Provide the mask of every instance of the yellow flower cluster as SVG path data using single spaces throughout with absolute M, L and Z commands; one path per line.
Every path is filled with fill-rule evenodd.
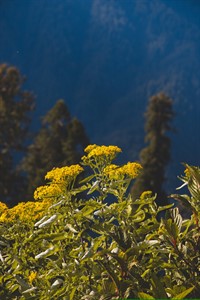
M 121 166 L 123 167 L 119 167 L 113 164 L 112 164 L 108 166 L 104 169 L 104 173 L 108 175 L 110 179 L 115 179 L 124 178 L 124 176 L 130 177 L 132 179 L 136 178 L 139 174 L 142 168 L 142 167 L 139 163 L 131 162 L 126 163 L 128 164 Z
M 120 167 L 114 164 L 109 164 L 111 165 L 106 166 L 103 171 L 105 175 L 106 174 L 109 175 L 113 173 L 114 169 L 116 171 L 117 168 L 121 168 Z
M 80 165 L 76 164 L 76 165 L 67 166 L 59 168 L 54 168 L 46 174 L 45 179 L 51 180 L 52 182 L 57 183 L 62 183 L 66 181 L 67 179 L 71 179 L 69 180 L 76 178 L 83 170 L 83 169 Z
M 37 200 L 41 199 L 45 199 L 45 198 L 50 200 L 52 197 L 56 197 L 60 195 L 62 191 L 62 189 L 60 185 L 51 183 L 51 185 L 41 186 L 36 189 L 34 193 L 34 199 Z
M 33 222 L 40 218 L 44 215 L 46 210 L 47 210 L 51 203 L 46 201 L 40 202 L 33 202 L 29 201 L 31 202 L 22 202 L 15 206 L 9 209 L 7 209 L 1 214 L 0 215 L 0 222 L 9 223 L 15 222 L 15 221 L 19 220 L 23 222 Z
M 83 150 L 87 153 L 91 153 L 90 152 L 97 147 L 99 146 L 95 144 L 91 144 L 93 145 L 89 145 Z
M 71 187 L 71 183 L 73 183 L 76 178 L 83 170 L 83 169 L 80 165 L 76 164 L 76 165 L 67 166 L 59 168 L 54 168 L 46 174 L 45 179 L 47 179 L 51 181 L 51 183 L 47 185 L 38 187 L 35 191 L 34 194 L 34 199 L 36 200 L 47 199 L 49 200 L 59 196 L 66 192 L 67 187 Z
M 184 171 L 186 177 L 189 178 L 190 176 L 190 172 L 188 168 L 187 167 Z
M 142 167 L 139 163 L 133 162 L 128 162 L 127 164 L 121 167 L 122 171 L 123 174 L 128 176 L 133 179 L 137 177 L 142 169 Z
M 28 277 L 29 283 L 32 284 L 32 283 L 35 279 L 37 276 L 37 272 L 31 271 Z
M 115 157 L 117 154 L 118 153 L 122 152 L 122 151 L 119 147 L 115 146 L 99 146 L 95 144 L 94 145 L 90 145 L 84 150 L 87 154 L 88 152 L 88 158 L 103 156 L 105 156 L 111 158 L 111 159 Z
M 0 215 L 8 209 L 7 205 L 4 203 L 0 202 Z

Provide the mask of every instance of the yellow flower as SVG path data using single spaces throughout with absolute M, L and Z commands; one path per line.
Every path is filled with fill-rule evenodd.
M 37 200 L 41 199 L 45 199 L 45 198 L 50 200 L 51 198 L 59 196 L 62 192 L 62 189 L 60 185 L 51 183 L 53 184 L 42 186 L 41 186 L 36 189 L 34 193 L 34 199 Z
M 189 178 L 190 176 L 190 172 L 188 168 L 187 167 L 184 171 L 186 177 Z
M 89 145 L 83 150 L 87 153 L 89 153 L 90 152 L 98 146 L 95 144 L 91 144 L 93 145 Z
M 29 201 L 31 202 L 22 202 L 15 206 L 11 208 L 6 210 L 0 217 L 0 222 L 11 223 L 13 223 L 19 220 L 22 222 L 31 223 L 42 217 L 46 212 L 46 211 L 51 204 L 51 202 L 44 201 L 40 202 L 33 202 Z
M 0 222 L 6 222 L 7 221 L 7 217 L 8 213 L 6 212 L 5 212 L 1 214 L 0 218 Z
M 67 166 L 59 168 L 55 168 L 50 171 L 46 174 L 45 179 L 51 180 L 52 182 L 61 183 L 62 183 L 68 180 L 68 179 L 70 180 L 76 178 L 83 170 L 83 169 L 80 165 L 76 164 L 76 165 Z
M 108 166 L 104 169 L 104 173 L 108 175 L 110 179 L 116 179 L 116 180 L 121 178 L 122 179 L 126 176 L 130 177 L 132 179 L 136 178 L 139 174 L 142 168 L 142 167 L 139 163 L 129 162 L 125 165 L 124 165 L 121 167 L 115 166 L 117 165 L 112 164 Z
M 0 202 L 0 214 L 1 214 L 7 210 L 8 208 L 6 204 L 2 202 Z
M 111 159 L 116 158 L 114 157 L 118 154 L 117 153 L 123 152 L 122 151 L 119 147 L 115 146 L 99 146 L 95 145 L 95 147 L 89 151 L 88 156 L 88 158 L 97 157 L 101 156 L 108 157 Z
M 31 271 L 28 277 L 29 283 L 32 284 L 32 283 L 35 279 L 37 276 L 37 272 Z
M 109 175 L 115 170 L 117 170 L 115 169 L 120 167 L 114 164 L 109 164 L 111 165 L 106 166 L 103 171 L 105 174 Z
M 142 169 L 142 167 L 139 163 L 133 162 L 128 162 L 126 165 L 122 166 L 120 171 L 121 171 L 122 174 L 126 175 L 131 178 L 133 179 L 137 177 Z

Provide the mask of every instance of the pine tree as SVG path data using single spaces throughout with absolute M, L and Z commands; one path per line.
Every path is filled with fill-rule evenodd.
M 29 146 L 27 155 L 22 162 L 22 170 L 27 173 L 28 183 L 28 187 L 25 199 L 30 201 L 33 197 L 33 193 L 36 188 L 37 187 L 45 183 L 44 178 L 45 174 L 54 167 L 60 167 L 73 164 L 80 162 L 80 159 L 83 154 L 83 149 L 90 143 L 84 129 L 82 123 L 75 118 L 71 118 L 68 108 L 63 100 L 58 100 L 54 106 L 42 119 L 42 126 L 35 138 L 33 144 Z
M 141 174 L 136 180 L 133 186 L 132 185 L 131 193 L 134 198 L 136 198 L 140 196 L 142 192 L 147 191 L 151 191 L 155 194 L 157 194 L 157 203 L 161 205 L 165 205 L 167 201 L 166 193 L 165 192 L 163 186 L 165 179 L 165 169 L 170 160 L 170 147 L 171 143 L 170 139 L 165 133 L 172 130 L 170 123 L 174 115 L 172 107 L 172 100 L 168 96 L 163 93 L 160 93 L 150 98 L 147 110 L 145 114 L 146 121 L 145 128 L 146 133 L 145 142 L 148 143 L 146 147 L 140 151 L 140 161 L 143 167 Z
M 26 145 L 29 134 L 30 113 L 34 107 L 33 95 L 29 92 L 21 90 L 24 82 L 24 79 L 17 68 L 13 66 L 9 66 L 3 63 L 0 67 L 0 144 L 0 200 L 12 206 L 14 203 L 19 201 L 25 185 L 25 180 L 18 168 L 18 162 L 26 149 Z

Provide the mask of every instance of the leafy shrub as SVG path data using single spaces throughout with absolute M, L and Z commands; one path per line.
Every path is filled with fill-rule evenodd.
M 200 297 L 200 262 L 199 255 L 200 243 L 199 232 L 200 172 L 199 168 L 186 165 L 185 175 L 180 178 L 189 189 L 191 196 L 185 195 L 170 195 L 187 207 L 187 217 L 183 219 L 178 208 L 171 205 L 163 207 L 158 207 L 155 202 L 155 197 L 150 191 L 146 191 L 137 199 L 133 199 L 128 191 L 131 182 L 139 173 L 142 167 L 136 162 L 130 162 L 122 166 L 114 165 L 113 161 L 122 150 L 115 146 L 104 146 L 90 145 L 85 150 L 86 154 L 79 165 L 68 166 L 51 170 L 46 176 L 47 184 L 37 189 L 34 194 L 36 204 L 29 204 L 29 210 L 21 204 L 21 216 L 19 212 L 19 206 L 12 211 L 6 208 L 4 204 L 0 204 L 0 250 L 0 299 L 36 299 L 97 300 L 131 299 L 135 298 L 144 299 L 167 298 L 178 299 Z M 79 183 L 79 174 L 89 169 L 92 173 Z M 161 210 L 166 210 L 166 216 L 159 221 L 158 214 Z

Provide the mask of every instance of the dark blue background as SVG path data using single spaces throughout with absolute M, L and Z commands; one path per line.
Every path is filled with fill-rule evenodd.
M 117 145 L 123 148 L 122 161 L 138 159 L 139 150 L 144 146 L 144 114 L 149 96 L 164 90 L 173 99 L 176 116 L 174 123 L 178 133 L 172 134 L 172 159 L 167 171 L 168 180 L 165 185 L 170 193 L 179 183 L 177 176 L 184 170 L 180 162 L 185 162 L 199 166 L 200 129 L 200 2 L 196 0 L 21 0 L 0 0 L 0 63 L 6 62 L 19 68 L 22 74 L 26 75 L 27 79 L 25 87 L 35 93 L 37 106 L 33 118 L 32 129 L 37 130 L 40 125 L 40 116 L 45 114 L 59 98 L 65 99 L 72 115 L 77 117 L 83 122 L 92 143 Z

